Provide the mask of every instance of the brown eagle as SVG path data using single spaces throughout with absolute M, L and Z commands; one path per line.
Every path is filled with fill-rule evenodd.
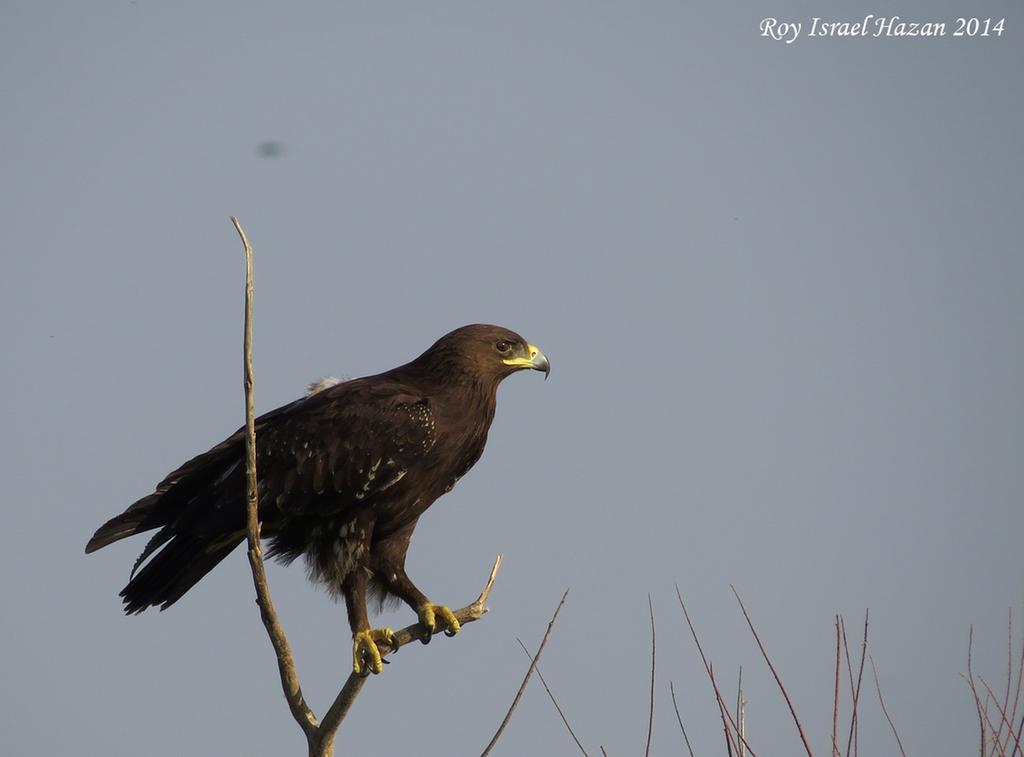
M 450 490 L 481 456 L 495 411 L 497 386 L 506 376 L 523 369 L 551 371 L 546 355 L 513 331 L 493 325 L 470 325 L 452 331 L 411 362 L 384 373 L 334 384 L 256 418 L 259 511 L 263 536 L 271 539 L 268 553 L 286 564 L 303 554 L 311 578 L 345 598 L 353 639 L 353 668 L 356 673 L 380 672 L 383 663 L 376 643 L 392 641 L 390 629 L 370 629 L 366 604 L 367 591 L 404 601 L 417 612 L 426 642 L 437 629 L 454 636 L 460 625 L 449 608 L 431 603 L 404 571 L 405 558 L 417 520 L 436 499 Z M 135 564 L 128 584 L 120 593 L 127 613 L 139 613 L 151 606 L 170 607 L 246 538 L 245 427 L 168 475 L 155 490 L 100 527 L 85 548 L 88 553 L 128 536 L 157 529 Z

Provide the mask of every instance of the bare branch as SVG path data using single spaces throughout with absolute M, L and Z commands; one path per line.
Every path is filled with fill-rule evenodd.
M 855 756 L 857 749 L 858 721 L 858 713 L 859 695 L 861 687 L 866 651 L 868 635 L 868 624 L 869 612 L 867 609 L 865 613 L 864 631 L 862 643 L 862 653 L 859 666 L 859 670 L 855 688 L 853 688 L 853 702 L 849 736 L 848 735 L 847 757 L 851 754 L 851 747 Z
M 1011 726 L 1017 719 L 1017 707 L 1020 703 L 1021 699 L 1021 679 L 1024 678 L 1024 633 L 1021 636 L 1021 655 L 1017 670 L 1017 686 L 1014 695 L 1014 708 L 1010 715 L 1010 720 Z M 1016 737 L 1018 746 L 1014 748 L 1014 752 L 1012 757 L 1017 757 L 1018 752 L 1024 753 L 1019 746 L 1021 742 L 1021 731 L 1024 731 L 1024 715 L 1021 715 L 1021 721 L 1017 728 L 1017 733 Z M 1007 744 L 1011 744 L 1008 739 Z
M 670 680 L 670 691 L 674 709 L 686 745 L 689 753 L 690 757 L 694 757 L 694 753 L 690 744 L 687 733 L 682 720 L 676 700 L 673 683 Z
M 996 729 L 989 715 L 989 706 L 993 699 L 993 695 L 990 690 L 986 695 L 983 707 L 984 720 L 987 725 L 988 729 L 994 736 Z M 993 739 L 993 742 L 991 754 L 1005 757 L 1005 751 L 998 742 Z
M 840 627 L 840 616 L 836 615 L 835 623 L 836 631 L 836 648 L 835 671 L 834 694 L 833 728 L 832 741 L 832 751 L 833 757 L 840 757 L 840 753 L 838 745 L 838 723 L 840 688 L 841 640 Z
M 995 728 L 991 728 L 994 732 L 994 749 L 998 748 L 1000 752 L 1005 753 L 1005 748 L 1002 747 L 1000 739 L 1000 733 L 1004 724 L 1009 726 L 1010 737 L 1015 738 L 1013 731 L 1013 725 L 1009 720 L 1005 709 L 1000 704 L 997 697 L 992 689 L 982 676 L 979 675 L 978 678 L 992 699 L 1001 717 L 1000 726 L 997 732 Z M 1015 751 L 1019 751 L 1022 747 L 1018 738 L 1015 745 Z M 1010 744 L 1008 740 L 1007 746 Z
M 738 757 L 745 757 L 745 751 L 743 742 L 745 735 L 745 709 L 746 701 L 743 697 L 742 680 L 742 666 L 739 666 L 737 690 L 736 713 L 737 732 L 740 737 L 740 742 L 738 745 Z
M 903 757 L 907 757 L 896 728 L 888 712 L 881 692 L 877 670 L 872 656 L 869 655 L 869 659 L 872 669 L 880 704 L 884 715 L 889 724 L 894 736 L 896 739 L 900 753 Z
M 851 699 L 855 691 L 855 685 L 853 677 L 852 666 L 848 645 L 847 636 L 845 632 L 845 618 L 840 614 L 839 619 L 844 650 L 844 654 L 851 694 Z
M 525 690 L 529 680 L 534 670 L 546 644 L 555 622 L 568 596 L 569 589 L 566 589 L 549 623 L 537 652 L 533 658 L 529 667 L 508 711 L 493 737 L 483 751 L 480 757 L 485 757 L 491 751 L 507 725 Z
M 1012 733 L 1012 725 L 1016 720 L 1018 706 L 1021 700 L 1021 690 L 1022 678 L 1024 678 L 1024 634 L 1022 634 L 1021 641 L 1021 650 L 1018 667 L 1017 676 L 1017 680 L 1010 719 Z M 1024 716 L 1022 716 L 1021 723 L 1017 730 L 1016 737 L 1018 744 L 1020 741 L 1022 728 L 1024 728 Z M 1014 756 L 1021 749 L 1017 748 L 1014 752 Z M 1011 652 L 1011 664 L 1012 662 L 1012 650 Z
M 1013 628 L 1012 617 L 1012 607 L 1008 609 L 1008 623 L 1007 646 L 1008 655 L 1007 664 L 1006 688 L 1003 703 L 1001 710 L 1004 722 L 1006 720 L 1006 713 L 1009 709 L 1009 697 L 1012 684 L 1013 652 L 1013 641 L 1012 632 Z M 1001 738 L 1004 723 L 1000 722 L 999 728 L 995 734 L 994 739 L 997 745 L 1001 744 L 1002 738 Z M 1009 729 L 1011 736 L 1013 732 L 1013 726 L 1010 722 Z
M 544 688 L 567 730 L 584 756 L 584 757 L 590 757 L 573 730 L 564 713 L 546 682 L 538 665 L 535 670 Z M 519 644 L 528 658 L 533 659 L 533 655 L 529 651 L 520 639 L 516 636 L 516 640 Z
M 717 697 L 724 728 L 727 747 L 727 754 L 732 757 L 733 751 L 733 743 L 731 739 L 731 734 L 729 726 L 726 722 L 727 717 L 732 726 L 735 731 L 735 741 L 738 752 L 740 734 L 737 726 L 733 721 L 718 690 L 714 677 L 713 666 L 709 664 L 708 669 L 708 673 Z
M 652 648 L 651 659 L 650 705 L 649 706 L 649 718 L 647 738 L 645 752 L 645 757 L 649 757 L 653 730 L 655 687 L 656 651 L 656 641 L 655 624 L 652 599 L 649 593 L 648 598 L 650 616 Z
M 344 719 L 367 679 L 352 672 L 326 714 L 320 726 L 319 742 L 326 745 L 332 744 L 338 728 Z M 500 553 L 496 558 L 485 587 L 476 600 L 469 605 L 453 612 L 460 625 L 465 625 L 480 619 L 488 610 L 486 603 L 502 562 Z M 393 653 L 399 648 L 415 640 L 423 639 L 423 626 L 416 622 L 394 633 L 396 646 L 392 648 L 381 645 L 380 650 L 383 657 Z M 441 632 L 439 628 L 435 633 Z
M 737 734 L 735 743 L 738 747 L 741 738 L 747 750 L 752 757 L 757 757 L 743 737 L 738 734 L 738 728 L 731 716 L 715 680 L 712 667 L 706 657 L 681 595 L 678 585 L 676 586 L 677 597 L 683 612 L 686 621 L 712 685 L 720 711 L 726 738 L 728 755 L 732 757 L 733 737 L 730 725 Z
M 972 664 L 973 638 L 973 623 L 969 629 L 968 658 L 968 672 L 967 681 L 974 697 L 979 720 L 980 734 L 980 749 L 979 753 L 980 757 L 985 757 L 986 734 L 985 715 L 983 714 L 981 701 L 975 685 Z
M 766 651 L 739 595 L 734 586 L 730 585 L 730 587 L 734 593 L 762 654 L 780 689 L 786 701 L 797 728 L 805 749 L 809 757 L 812 757 L 812 752 L 805 735 L 794 707 L 787 692 Z
M 254 384 L 252 352 L 253 270 L 253 255 L 251 246 L 237 218 L 230 218 L 244 246 L 246 265 L 244 338 L 244 373 L 246 432 L 246 472 L 248 556 L 261 617 L 277 659 L 283 692 L 293 717 L 308 739 L 315 737 L 318 725 L 314 715 L 304 700 L 290 647 L 271 600 L 262 555 L 258 514 L 258 504 L 254 410 Z

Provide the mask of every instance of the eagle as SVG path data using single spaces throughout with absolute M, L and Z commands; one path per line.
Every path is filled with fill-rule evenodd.
M 432 603 L 405 572 L 406 555 L 418 519 L 439 497 L 451 490 L 481 457 L 495 412 L 497 388 L 504 378 L 525 368 L 550 373 L 550 363 L 542 351 L 508 328 L 475 323 L 449 332 L 413 361 L 380 374 L 338 382 L 324 381 L 306 396 L 255 419 L 259 508 L 263 537 L 269 539 L 268 554 L 287 564 L 303 555 L 310 579 L 344 598 L 353 638 L 353 671 L 361 676 L 382 671 L 379 643 L 394 647 L 391 629 L 370 627 L 366 596 L 404 601 L 417 613 L 425 644 L 437 630 L 454 636 L 460 625 L 449 607 Z M 85 546 L 87 554 L 132 535 L 155 530 L 133 567 L 129 582 L 120 593 L 126 614 L 137 614 L 152 606 L 170 607 L 246 539 L 245 427 L 207 451 L 182 464 L 159 483 L 156 489 L 101 526 Z

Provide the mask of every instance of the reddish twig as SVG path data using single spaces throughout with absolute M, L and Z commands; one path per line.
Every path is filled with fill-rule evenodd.
M 730 586 L 740 606 L 744 616 L 762 654 L 780 689 L 788 706 L 808 757 L 814 757 L 806 737 L 803 729 L 791 700 L 776 670 L 767 653 L 744 605 L 734 586 Z
M 996 729 L 989 715 L 989 705 L 992 700 L 992 693 L 986 693 L 983 709 L 984 717 L 988 730 L 994 734 Z M 1002 757 L 1005 757 L 1005 751 L 1001 750 L 999 743 L 994 743 L 992 753 L 993 755 L 998 754 Z
M 992 699 L 999 714 L 1001 719 L 998 731 L 990 725 L 990 730 L 994 731 L 994 750 L 997 746 L 1000 752 L 1005 754 L 1005 748 L 1001 743 L 999 735 L 1004 725 L 1009 726 L 1009 733 L 1011 738 L 1014 738 L 1013 725 L 1008 719 L 1005 709 L 1001 706 L 992 689 L 982 676 L 978 676 L 978 679 L 985 688 Z M 1015 752 L 1021 749 L 1021 745 L 1018 739 L 1015 745 Z M 1009 746 L 1009 739 L 1006 745 Z
M 897 742 L 900 753 L 902 757 L 906 756 L 902 743 L 892 719 L 889 714 L 882 695 L 876 667 L 872 657 L 869 654 L 869 659 L 872 669 L 880 704 L 884 715 L 889 724 L 893 734 Z
M 529 680 L 540 658 L 558 616 L 568 596 L 569 589 L 566 589 L 548 625 L 537 652 L 533 658 L 521 684 L 505 716 L 491 740 L 481 753 L 481 757 L 486 757 L 491 751 L 503 732 L 524 693 Z
M 552 691 L 546 682 L 538 664 L 534 669 L 544 688 L 562 721 L 571 736 L 585 757 L 590 757 L 573 730 L 563 711 L 557 701 Z M 528 658 L 533 659 L 533 655 L 529 651 L 520 639 L 516 636 L 516 640 L 519 644 Z
M 1012 607 L 1008 609 L 1008 641 L 1007 646 L 1008 654 L 1007 667 L 1006 688 L 1002 708 L 1004 721 L 1006 718 L 1005 713 L 1009 708 L 1009 699 L 1012 682 L 1013 653 L 1012 624 Z M 994 737 L 996 743 L 1001 745 L 1001 739 L 1004 722 L 1000 722 L 999 727 Z M 1011 736 L 1013 732 L 1013 726 L 1011 722 L 1009 729 Z
M 732 757 L 732 748 L 731 733 L 726 722 L 726 716 L 731 723 L 732 720 L 719 692 L 714 678 L 713 665 L 708 664 L 708 673 L 717 697 L 724 728 L 727 747 L 727 753 L 729 757 Z M 739 733 L 738 728 L 733 722 L 733 727 L 736 731 L 736 740 L 737 752 L 739 749 Z
M 647 737 L 645 752 L 645 757 L 649 757 L 653 730 L 655 686 L 656 638 L 652 599 L 650 593 L 648 595 L 651 629 L 652 644 L 651 663 L 650 699 L 649 710 L 649 717 Z
M 691 745 L 679 711 L 674 691 L 673 683 L 670 680 L 670 691 L 674 709 L 687 749 L 689 753 L 690 757 L 694 757 L 694 753 Z
M 745 734 L 745 702 L 743 698 L 742 679 L 742 666 L 739 666 L 738 675 L 736 710 L 735 721 L 737 725 L 737 732 L 741 739 L 738 750 L 738 757 L 745 757 L 745 752 L 743 747 L 742 738 Z
M 841 650 L 840 621 L 839 615 L 836 615 L 835 625 L 836 629 L 836 648 L 835 671 L 834 694 L 833 727 L 832 739 L 833 753 L 833 757 L 840 757 L 838 745 L 838 721 L 840 690 L 840 654 Z
M 856 757 L 857 749 L 858 721 L 858 711 L 859 697 L 866 655 L 866 651 L 868 635 L 868 623 L 869 611 L 866 610 L 865 616 L 863 640 L 862 641 L 862 652 L 859 665 L 859 670 L 856 682 L 856 686 L 853 690 L 853 701 L 850 728 L 846 753 L 848 757 L 852 754 Z
M 985 757 L 986 734 L 987 736 L 985 721 L 987 716 L 983 714 L 981 701 L 975 685 L 972 664 L 973 638 L 973 623 L 969 629 L 968 658 L 968 672 L 967 681 L 975 700 L 977 712 L 979 720 L 980 736 L 980 749 L 979 753 L 980 757 Z
M 732 757 L 733 737 L 729 727 L 731 723 L 733 729 L 738 733 L 738 729 L 730 714 L 715 680 L 712 667 L 706 657 L 681 595 L 678 585 L 676 587 L 677 597 L 683 612 L 685 619 L 712 685 L 720 711 L 724 729 L 729 757 Z M 754 757 L 754 751 L 746 743 L 747 751 Z M 735 743 L 739 744 L 738 738 Z
M 1017 680 L 1010 719 L 1012 732 L 1012 725 L 1016 720 L 1018 706 L 1021 700 L 1021 685 L 1024 678 L 1024 634 L 1022 634 L 1021 641 L 1021 650 L 1017 675 Z M 1022 715 L 1021 723 L 1018 727 L 1016 735 L 1017 742 L 1020 742 L 1021 732 L 1024 727 L 1024 715 Z M 1015 748 L 1014 755 L 1020 750 Z

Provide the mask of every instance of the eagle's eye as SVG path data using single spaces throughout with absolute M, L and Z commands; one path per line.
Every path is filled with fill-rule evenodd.
M 505 354 L 509 353 L 512 349 L 512 345 L 509 341 L 505 340 L 501 340 L 496 343 L 495 348 L 500 354 Z

